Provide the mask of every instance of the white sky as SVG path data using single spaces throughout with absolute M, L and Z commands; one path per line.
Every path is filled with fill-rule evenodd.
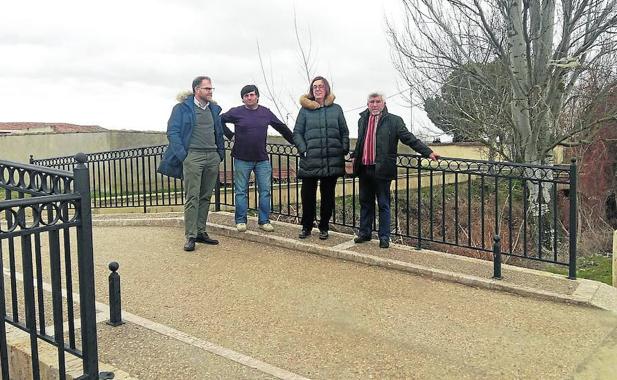
M 0 8 L 0 121 L 62 122 L 100 125 L 107 128 L 164 131 L 177 94 L 183 90 L 189 90 L 192 79 L 198 75 L 211 75 L 215 89 L 214 99 L 226 110 L 241 103 L 239 92 L 243 85 L 253 83 L 259 87 L 261 94 L 260 104 L 275 110 L 266 93 L 257 52 L 257 40 L 277 94 L 291 114 L 288 121 L 292 129 L 298 107 L 297 100 L 308 88 L 303 71 L 293 23 L 294 7 L 301 36 L 306 48 L 310 37 L 315 75 L 323 75 L 331 81 L 338 103 L 344 108 L 352 137 L 357 134 L 358 107 L 365 106 L 367 93 L 377 90 L 388 96 L 406 89 L 392 65 L 385 29 L 385 17 L 400 19 L 400 0 L 337 0 L 286 1 L 188 0 L 161 1 L 157 0 L 111 0 L 98 2 L 66 0 L 46 1 L 4 1 Z M 410 110 L 401 95 L 387 99 L 389 111 L 404 117 L 409 128 Z M 420 109 L 413 107 L 414 133 L 432 125 Z

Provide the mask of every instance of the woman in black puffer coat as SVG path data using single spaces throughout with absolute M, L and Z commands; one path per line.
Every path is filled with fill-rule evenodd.
M 309 93 L 300 98 L 301 109 L 297 118 L 293 133 L 293 139 L 300 155 L 300 159 L 298 177 L 302 179 L 301 192 L 302 210 L 302 230 L 298 236 L 302 239 L 310 235 L 316 215 L 316 189 L 319 181 L 321 198 L 319 230 L 319 238 L 323 240 L 328 238 L 329 222 L 333 212 L 335 201 L 335 190 L 337 178 L 345 175 L 345 156 L 349 150 L 349 133 L 342 109 L 338 104 L 334 104 L 335 97 L 331 92 L 329 84 L 325 78 L 318 76 L 311 81 Z

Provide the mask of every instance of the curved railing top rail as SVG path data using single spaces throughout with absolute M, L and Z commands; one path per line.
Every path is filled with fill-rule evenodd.
M 36 171 L 48 174 L 53 175 L 61 176 L 69 178 L 73 178 L 73 173 L 68 171 L 58 169 L 43 167 L 32 164 L 28 164 L 15 162 L 4 160 L 0 160 L 0 169 L 4 169 L 6 167 L 13 167 L 21 169 L 30 170 Z M 73 158 L 75 156 L 70 156 Z
M 521 179 L 559 181 L 569 178 L 571 169 L 570 165 L 545 165 L 496 161 L 450 157 L 442 157 L 436 161 L 432 161 L 417 154 L 402 153 L 397 156 L 397 162 L 399 166 L 417 168 L 424 170 L 441 170 L 457 172 L 468 174 L 482 174 L 492 176 L 517 177 Z M 167 145 L 154 145 L 141 147 L 91 153 L 87 155 L 90 162 L 155 155 L 163 153 Z M 297 150 L 294 145 L 288 144 L 268 143 L 265 150 L 269 154 L 276 154 L 297 155 Z M 44 165 L 66 165 L 75 163 L 74 156 L 64 156 L 52 158 L 32 160 L 33 163 Z M 233 142 L 225 140 L 225 145 L 228 149 L 233 146 Z
M 464 174 L 483 175 L 494 177 L 498 177 L 513 178 L 536 181 L 550 181 L 554 182 L 567 183 L 570 176 L 571 170 L 570 166 L 562 165 L 547 166 L 519 163 L 470 159 L 459 158 L 441 157 L 438 161 L 433 161 L 427 158 L 412 154 L 399 154 L 397 158 L 398 165 L 404 167 L 420 168 L 422 170 L 433 170 Z
M 162 145 L 155 145 L 109 151 L 104 151 L 89 153 L 86 154 L 88 158 L 88 162 L 112 159 L 121 158 L 137 157 L 144 153 L 149 154 L 161 154 L 167 146 L 167 144 Z M 31 158 L 31 164 L 44 165 L 52 164 L 55 165 L 67 165 L 76 163 L 74 154 L 67 156 L 63 156 L 37 159 Z
M 74 177 L 72 172 L 51 168 L 2 160 L 0 160 L 0 188 L 4 188 L 9 190 L 36 195 L 50 195 L 68 193 L 72 192 Z
M 496 161 L 475 159 L 471 159 L 451 157 L 447 157 L 441 156 L 439 161 L 453 161 L 475 163 L 480 163 L 488 165 L 499 166 L 515 167 L 535 169 L 551 169 L 566 170 L 570 170 L 570 166 L 562 164 L 546 165 L 526 163 L 519 163 L 507 161 Z M 419 156 L 412 154 L 398 154 L 404 156 Z

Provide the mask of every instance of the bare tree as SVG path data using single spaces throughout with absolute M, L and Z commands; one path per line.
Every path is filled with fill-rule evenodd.
M 565 126 L 559 125 L 565 108 L 574 103 L 572 98 L 581 82 L 602 63 L 614 65 L 604 59 L 614 54 L 616 46 L 614 34 L 617 30 L 617 0 L 401 0 L 405 17 L 402 25 L 397 26 L 396 20 L 388 20 L 388 32 L 393 50 L 394 63 L 404 80 L 424 98 L 434 96 L 442 86 L 447 86 L 450 74 L 455 70 L 464 71 L 473 79 L 474 88 L 468 88 L 481 95 L 478 100 L 507 104 L 509 108 L 509 118 L 498 126 L 508 131 L 500 137 L 508 140 L 509 156 L 516 161 L 537 163 L 551 160 L 552 151 L 555 146 L 593 127 L 597 121 L 578 122 Z M 485 71 L 487 64 L 499 64 L 508 82 L 508 92 L 500 91 Z M 489 137 L 495 126 L 487 125 L 483 119 L 478 119 L 477 124 Z M 615 119 L 616 112 L 605 117 Z
M 450 105 L 468 122 L 462 127 L 474 126 L 472 132 L 482 137 L 485 143 L 497 147 L 501 144 L 504 155 L 514 161 L 533 163 L 553 163 L 553 148 L 565 142 L 575 143 L 578 138 L 608 120 L 617 120 L 617 113 L 614 107 L 599 118 L 594 118 L 598 113 L 584 112 L 593 108 L 594 97 L 606 92 L 612 83 L 604 81 L 598 71 L 605 70 L 608 78 L 614 74 L 614 58 L 617 45 L 614 37 L 617 30 L 617 0 L 400 0 L 404 10 L 403 24 L 388 19 L 388 33 L 393 51 L 393 61 L 402 78 L 425 100 L 441 93 L 442 87 L 457 86 L 448 92 L 466 93 L 472 101 L 456 102 L 456 96 Z M 539 186 L 537 181 L 529 180 L 524 185 L 529 191 L 529 214 L 548 218 L 550 210 L 542 210 L 542 204 L 549 204 L 552 190 L 549 186 Z M 507 84 L 504 91 L 485 68 L 497 65 Z M 462 80 L 452 81 L 452 73 L 469 78 L 468 85 Z M 493 110 L 505 109 L 502 118 L 492 118 Z M 538 178 L 539 171 L 528 169 L 529 178 Z M 595 79 L 595 90 L 589 91 L 586 83 Z M 552 231 L 546 231 L 545 236 L 552 236 Z

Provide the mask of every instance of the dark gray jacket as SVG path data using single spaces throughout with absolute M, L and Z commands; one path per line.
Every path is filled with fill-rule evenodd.
M 331 94 L 325 99 L 324 106 L 320 107 L 318 103 L 310 99 L 305 95 L 301 97 L 300 102 L 302 106 L 297 118 L 293 133 L 293 140 L 301 156 L 298 175 L 299 178 L 342 176 L 345 174 L 344 165 L 344 157 L 349 151 L 349 133 L 342 109 L 339 105 L 333 103 L 335 96 Z
M 396 178 L 397 172 L 396 165 L 398 144 L 399 140 L 404 144 L 409 146 L 424 157 L 428 157 L 433 151 L 407 129 L 402 118 L 396 115 L 388 113 L 387 108 L 384 108 L 378 122 L 376 132 L 375 155 L 375 174 L 376 178 L 391 180 Z M 354 174 L 358 174 L 361 164 L 366 132 L 368 125 L 369 111 L 367 109 L 360 114 L 360 118 L 358 122 L 358 139 L 353 153 L 354 163 Z

